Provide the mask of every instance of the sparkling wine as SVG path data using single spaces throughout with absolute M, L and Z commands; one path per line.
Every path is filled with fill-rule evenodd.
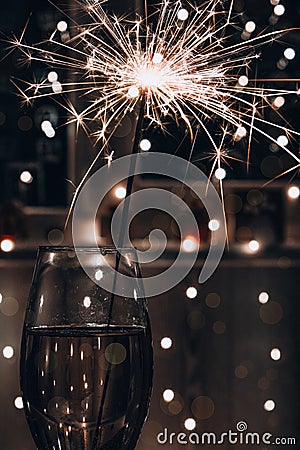
M 100 328 L 49 327 L 45 328 L 24 329 L 21 363 L 21 384 L 27 419 L 38 448 L 45 450 L 129 450 L 134 449 L 143 422 L 147 413 L 151 387 L 152 374 L 151 344 L 150 339 L 143 328 L 116 328 L 108 333 Z

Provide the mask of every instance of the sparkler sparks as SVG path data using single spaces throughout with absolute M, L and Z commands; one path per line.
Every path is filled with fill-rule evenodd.
M 68 41 L 59 39 L 59 29 L 55 30 L 48 41 L 34 46 L 26 45 L 21 38 L 13 43 L 22 51 L 27 61 L 43 61 L 52 68 L 65 68 L 80 75 L 80 81 L 66 83 L 56 80 L 50 84 L 48 78 L 37 83 L 28 83 L 18 88 L 27 103 L 42 97 L 54 96 L 60 105 L 64 106 L 69 116 L 68 123 L 75 122 L 89 133 L 88 122 L 97 122 L 96 140 L 102 140 L 104 144 L 96 158 L 100 155 L 109 139 L 125 115 L 136 107 L 143 97 L 145 117 L 153 124 L 163 127 L 166 118 L 184 122 L 194 140 L 193 130 L 200 128 L 208 135 L 213 154 L 211 175 L 228 156 L 223 146 L 225 137 L 231 136 L 232 143 L 248 138 L 248 152 L 246 160 L 249 165 L 251 142 L 254 133 L 259 134 L 286 151 L 296 163 L 289 171 L 299 167 L 300 158 L 266 131 L 266 127 L 275 127 L 290 138 L 300 135 L 288 126 L 271 123 L 264 117 L 264 109 L 272 106 L 275 97 L 284 99 L 287 95 L 296 94 L 298 90 L 272 89 L 259 85 L 257 80 L 248 78 L 248 67 L 260 57 L 258 49 L 264 44 L 272 41 L 281 35 L 283 31 L 274 31 L 252 37 L 253 25 L 246 41 L 228 44 L 228 32 L 234 21 L 232 0 L 226 10 L 221 0 L 208 0 L 197 5 L 184 4 L 179 0 L 163 0 L 153 15 L 133 21 L 120 19 L 105 12 L 102 2 L 91 0 L 79 0 L 80 7 L 88 17 L 86 25 L 78 24 L 71 17 L 70 37 Z M 79 113 L 67 96 L 72 92 L 87 96 L 90 103 Z M 213 136 L 207 124 L 212 120 L 220 126 L 220 132 Z M 88 175 L 89 171 L 78 187 L 78 191 Z

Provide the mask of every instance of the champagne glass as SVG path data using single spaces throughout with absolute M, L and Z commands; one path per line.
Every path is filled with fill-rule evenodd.
M 150 325 L 145 300 L 142 295 L 138 264 L 133 261 L 133 249 L 118 251 L 114 247 L 84 248 L 58 247 L 41 247 L 39 251 L 26 314 L 21 347 L 21 386 L 26 417 L 33 437 L 38 450 L 130 450 L 134 449 L 148 411 L 152 382 L 152 371 L 153 363 Z M 104 259 L 119 272 L 134 278 L 135 292 L 132 297 L 122 297 L 108 292 L 98 285 L 96 281 L 107 275 L 107 267 L 104 263 Z M 78 252 L 94 274 L 94 279 L 85 272 L 78 259 Z

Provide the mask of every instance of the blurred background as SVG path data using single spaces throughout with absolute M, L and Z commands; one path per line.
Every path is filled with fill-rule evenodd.
M 199 286 L 197 280 L 215 224 L 209 223 L 202 204 L 187 188 L 169 180 L 153 177 L 136 178 L 136 189 L 142 189 L 150 185 L 167 189 L 183 198 L 192 210 L 198 222 L 201 239 L 198 263 L 185 280 L 170 292 L 148 301 L 153 332 L 155 363 L 154 387 L 149 417 L 144 427 L 138 450 L 161 448 L 155 438 L 166 426 L 171 431 L 214 431 L 220 434 L 236 427 L 237 422 L 246 421 L 250 431 L 269 432 L 273 435 L 299 437 L 299 329 L 300 223 L 299 176 L 298 168 L 277 179 L 272 180 L 295 164 L 279 146 L 264 139 L 254 137 L 249 171 L 244 162 L 248 143 L 238 138 L 231 153 L 234 158 L 225 168 L 224 190 L 229 246 L 217 271 L 204 285 Z M 65 127 L 66 111 L 57 103 L 41 98 L 32 105 L 24 105 L 14 84 L 18 79 L 31 81 L 47 77 L 58 82 L 73 76 L 42 65 L 25 66 L 17 51 L 11 51 L 6 40 L 14 35 L 19 38 L 29 17 L 30 21 L 25 36 L 26 42 L 38 42 L 47 38 L 56 27 L 63 39 L 70 39 L 69 20 L 46 0 L 11 0 L 0 5 L 1 56 L 0 86 L 0 354 L 1 450 L 31 450 L 35 448 L 24 418 L 20 396 L 18 368 L 22 325 L 37 247 L 41 245 L 60 245 L 70 241 L 69 231 L 64 226 L 74 187 L 80 180 L 99 149 L 91 140 L 72 126 Z M 256 33 L 300 26 L 300 3 L 296 0 L 235 0 L 234 7 L 237 25 L 233 38 L 238 42 L 247 39 L 250 21 L 256 23 Z M 264 48 L 255 70 L 260 78 L 270 78 L 269 88 L 297 90 L 300 67 L 300 32 L 294 30 Z M 135 218 L 131 227 L 134 243 L 138 246 L 147 246 L 147 236 L 152 228 L 162 228 L 168 237 L 168 247 L 159 263 L 143 270 L 145 276 L 170 265 L 179 244 L 188 252 L 196 244 L 193 235 L 179 236 L 177 226 L 168 215 L 157 211 L 148 211 Z M 163 151 L 189 158 L 191 149 L 184 129 L 170 124 L 166 135 L 145 125 L 142 151 Z M 292 128 L 299 129 L 300 97 L 296 95 L 273 97 L 266 119 L 284 126 L 283 115 Z M 104 200 L 99 216 L 99 241 L 110 243 L 109 227 L 112 214 L 124 196 L 124 185 L 117 185 Z M 130 147 L 134 118 L 129 116 L 122 123 L 113 137 L 115 156 L 125 155 Z M 199 138 L 190 159 L 208 175 L 210 171 L 209 157 L 211 149 L 205 134 Z M 109 1 L 108 7 L 119 14 L 137 6 L 128 0 L 121 5 L 116 1 Z M 291 137 L 269 126 L 268 131 L 280 144 Z M 299 142 L 290 140 L 289 145 L 295 155 L 299 155 Z M 61 7 L 67 11 L 74 11 L 73 1 Z M 99 160 L 99 167 L 107 161 L 106 153 Z M 46 120 L 52 124 L 52 131 L 42 125 Z M 180 444 L 172 443 L 164 448 L 181 448 Z

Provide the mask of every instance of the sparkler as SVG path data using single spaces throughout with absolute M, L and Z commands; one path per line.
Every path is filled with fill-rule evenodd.
M 57 27 L 48 40 L 35 45 L 28 45 L 23 42 L 26 26 L 20 38 L 11 43 L 20 49 L 27 62 L 36 61 L 77 73 L 78 81 L 59 82 L 55 76 L 32 83 L 15 83 L 25 102 L 29 103 L 36 99 L 54 96 L 57 103 L 65 109 L 68 115 L 67 123 L 74 123 L 103 144 L 75 190 L 66 221 L 66 226 L 79 193 L 101 154 L 105 151 L 112 136 L 124 117 L 139 107 L 139 117 L 132 153 L 137 151 L 143 123 L 143 118 L 147 118 L 150 124 L 164 128 L 166 122 L 171 119 L 177 123 L 184 122 L 191 137 L 191 155 L 194 149 L 199 130 L 205 131 L 211 146 L 209 180 L 214 173 L 219 183 L 221 199 L 224 205 L 223 180 L 226 174 L 223 166 L 238 158 L 232 157 L 226 146 L 228 138 L 233 142 L 248 139 L 246 163 L 249 168 L 252 141 L 254 134 L 261 135 L 290 156 L 294 164 L 279 176 L 293 172 L 300 167 L 300 157 L 287 147 L 288 138 L 296 138 L 300 133 L 291 129 L 286 122 L 284 127 L 265 118 L 264 109 L 272 107 L 272 99 L 284 99 L 286 95 L 299 94 L 299 90 L 274 89 L 256 85 L 270 80 L 248 79 L 249 66 L 261 57 L 258 48 L 282 35 L 283 31 L 274 31 L 251 37 L 255 27 L 255 22 L 249 22 L 244 31 L 244 41 L 230 44 L 228 30 L 234 24 L 233 11 L 234 0 L 227 2 L 229 8 L 225 9 L 223 0 L 206 0 L 184 6 L 181 0 L 162 0 L 153 14 L 148 18 L 146 5 L 145 18 L 139 17 L 135 20 L 121 19 L 114 15 L 107 14 L 103 6 L 107 0 L 77 0 L 79 8 L 86 18 L 86 24 L 78 23 L 70 16 L 71 26 L 66 38 L 61 35 L 61 25 Z M 79 111 L 70 99 L 70 93 L 88 97 L 88 105 Z M 271 127 L 283 133 L 285 139 L 276 139 L 267 129 Z M 126 225 L 129 203 L 127 202 L 122 219 L 121 236 Z M 219 127 L 219 131 L 212 133 L 208 125 L 211 120 Z M 133 180 L 128 179 L 126 197 L 130 197 Z M 97 124 L 97 131 L 91 134 L 89 122 Z M 111 164 L 114 151 L 104 158 Z M 63 31 L 67 31 L 67 25 L 64 21 Z M 55 131 L 50 123 L 52 136 Z M 275 100 L 274 109 L 279 109 Z
M 41 61 L 52 67 L 67 69 L 80 75 L 79 82 L 50 82 L 46 79 L 33 83 L 15 83 L 25 102 L 54 95 L 56 100 L 68 113 L 67 123 L 74 123 L 89 133 L 89 122 L 97 122 L 96 141 L 102 140 L 103 145 L 75 192 L 72 206 L 82 186 L 113 133 L 124 117 L 144 99 L 144 116 L 154 125 L 164 127 L 166 120 L 184 121 L 193 141 L 195 129 L 202 129 L 208 136 L 212 150 L 211 173 L 229 159 L 224 144 L 225 137 L 230 136 L 233 141 L 248 139 L 247 165 L 249 163 L 252 137 L 254 132 L 267 138 L 290 155 L 296 164 L 289 171 L 299 168 L 300 158 L 265 131 L 265 126 L 272 126 L 291 137 L 299 136 L 299 132 L 293 130 L 289 127 L 273 123 L 264 118 L 263 109 L 271 106 L 273 97 L 297 94 L 297 90 L 275 89 L 257 86 L 257 79 L 249 80 L 247 73 L 248 67 L 260 57 L 258 48 L 282 35 L 282 31 L 275 31 L 252 37 L 249 33 L 248 40 L 228 45 L 228 29 L 233 23 L 233 0 L 229 3 L 229 9 L 225 10 L 222 0 L 208 0 L 197 5 L 188 4 L 185 8 L 180 0 L 163 0 L 153 15 L 145 19 L 127 20 L 106 13 L 102 1 L 88 0 L 78 0 L 81 9 L 88 17 L 86 24 L 79 24 L 71 17 L 70 38 L 62 41 L 58 30 L 54 31 L 47 42 L 31 45 L 23 42 L 23 33 L 21 39 L 14 39 L 13 45 L 20 49 L 27 61 Z M 67 96 L 71 93 L 88 96 L 89 105 L 78 111 Z M 212 120 L 220 127 L 220 133 L 212 134 L 207 124 Z

